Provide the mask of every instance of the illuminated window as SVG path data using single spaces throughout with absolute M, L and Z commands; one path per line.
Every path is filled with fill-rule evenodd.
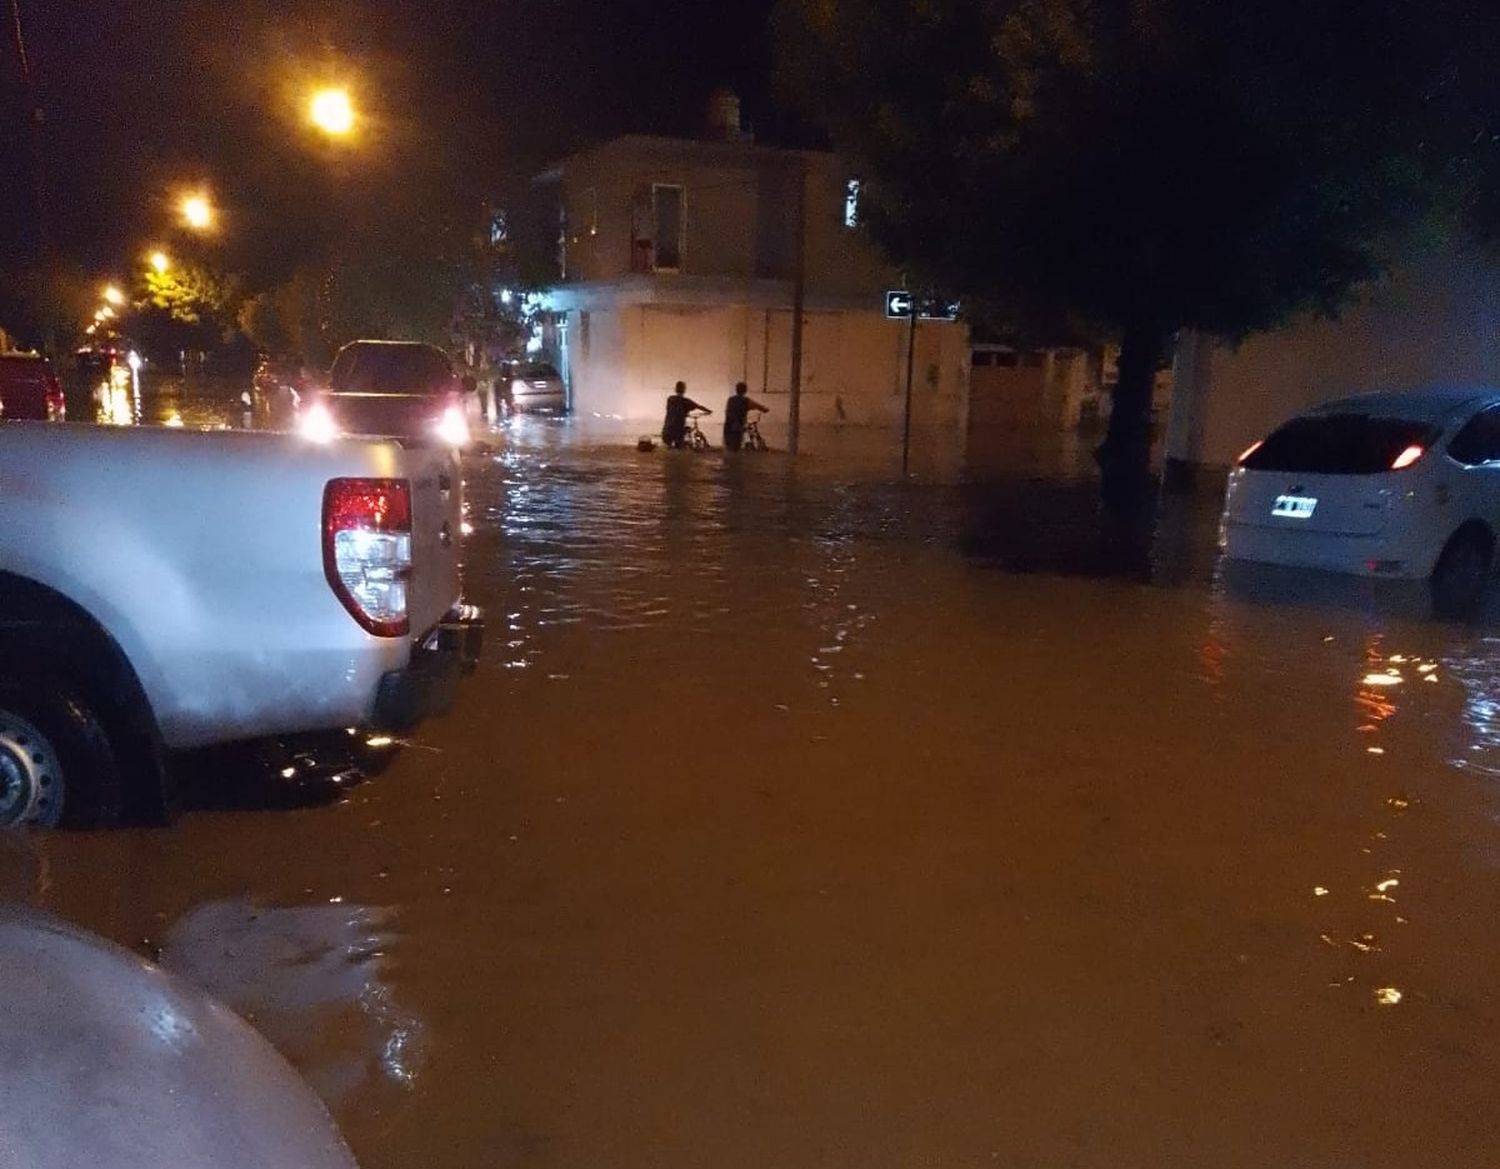
M 507 218 L 505 212 L 497 210 L 491 213 L 489 230 L 490 242 L 492 246 L 498 246 L 509 241 L 509 231 Z
M 652 187 L 654 227 L 654 267 L 656 271 L 677 271 L 681 270 L 685 234 L 684 195 L 682 186 L 657 184 Z
M 844 199 L 843 223 L 846 228 L 853 228 L 859 226 L 860 198 L 863 184 L 859 178 L 851 177 L 846 181 Z

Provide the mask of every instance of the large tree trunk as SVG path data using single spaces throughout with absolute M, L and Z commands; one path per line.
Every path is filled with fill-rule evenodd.
M 1102 476 L 1101 488 L 1107 502 L 1128 502 L 1145 494 L 1150 482 L 1151 409 L 1156 370 L 1165 345 L 1166 331 L 1153 325 L 1133 325 L 1123 333 L 1119 362 L 1119 378 L 1115 388 L 1106 438 L 1096 453 Z

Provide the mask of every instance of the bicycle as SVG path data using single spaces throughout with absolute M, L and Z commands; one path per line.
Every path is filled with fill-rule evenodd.
M 767 451 L 769 448 L 759 429 L 759 416 L 748 419 L 743 433 L 741 449 L 745 451 Z
M 707 437 L 701 429 L 699 425 L 700 412 L 694 411 L 689 413 L 688 418 L 690 425 L 684 437 L 684 446 L 688 449 L 698 452 L 707 451 L 712 449 Z

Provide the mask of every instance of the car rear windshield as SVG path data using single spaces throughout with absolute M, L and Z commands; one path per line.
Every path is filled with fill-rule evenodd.
M 520 379 L 558 379 L 559 375 L 552 365 L 545 363 L 532 363 L 520 367 L 517 374 Z
M 1428 446 L 1438 433 L 1438 428 L 1425 422 L 1355 413 L 1304 416 L 1286 423 L 1245 459 L 1243 466 L 1250 470 L 1294 473 L 1363 475 L 1391 471 L 1394 460 L 1410 445 Z
M 339 354 L 332 369 L 330 380 L 334 391 L 401 395 L 434 393 L 451 389 L 452 366 L 442 351 L 423 345 L 369 345 L 353 347 Z

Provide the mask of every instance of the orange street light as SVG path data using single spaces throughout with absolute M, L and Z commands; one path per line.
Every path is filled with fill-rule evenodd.
M 110 284 L 103 289 L 103 298 L 109 305 L 119 306 L 124 303 L 125 297 L 121 291 L 117 286 Z
M 349 93 L 344 88 L 325 88 L 317 91 L 312 96 L 309 107 L 309 118 L 313 125 L 331 137 L 345 137 L 353 130 L 355 116 Z
M 215 216 L 214 209 L 207 195 L 200 192 L 189 194 L 183 197 L 180 207 L 182 218 L 185 225 L 194 231 L 207 231 L 213 227 Z
M 170 267 L 170 258 L 162 251 L 158 250 L 151 252 L 148 258 L 150 265 L 157 273 L 162 274 L 166 273 Z

